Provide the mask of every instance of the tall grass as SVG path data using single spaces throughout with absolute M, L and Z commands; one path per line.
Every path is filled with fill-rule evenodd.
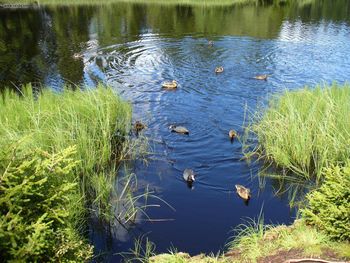
M 116 169 L 111 169 L 122 155 L 127 142 L 125 138 L 129 131 L 131 120 L 131 106 L 122 100 L 109 88 L 99 86 L 93 90 L 75 90 L 65 89 L 59 93 L 49 89 L 44 89 L 36 100 L 32 89 L 30 85 L 23 87 L 20 95 L 7 89 L 3 94 L 0 103 L 0 147 L 5 149 L 19 141 L 29 149 L 34 149 L 38 148 L 50 152 L 56 152 L 61 151 L 73 144 L 76 148 L 75 158 L 79 161 L 76 168 L 74 181 L 79 183 L 82 197 L 87 203 L 94 199 L 106 202 L 112 186 L 106 183 L 112 181 L 116 175 Z M 4 157 L 6 151 L 0 151 L 0 160 Z
M 252 123 L 246 127 L 246 135 L 244 140 L 245 146 L 245 153 L 248 158 L 254 155 L 270 164 L 274 164 L 304 179 L 316 178 L 318 182 L 322 179 L 322 169 L 332 164 L 344 164 L 347 159 L 350 155 L 350 123 L 349 119 L 350 105 L 350 88 L 349 84 L 342 85 L 334 84 L 330 86 L 322 86 L 320 85 L 313 89 L 306 87 L 296 91 L 287 91 L 272 98 L 267 109 L 263 112 L 254 116 Z M 252 136 L 257 138 L 260 143 L 256 146 L 249 145 L 249 140 Z

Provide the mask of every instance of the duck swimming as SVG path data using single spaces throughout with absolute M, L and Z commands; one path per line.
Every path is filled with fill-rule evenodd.
M 237 135 L 236 131 L 234 130 L 230 130 L 229 133 L 229 137 L 231 140 L 232 141 Z
M 250 199 L 251 198 L 250 189 L 238 184 L 235 185 L 237 193 L 240 197 L 246 201 Z
M 176 80 L 172 80 L 174 81 L 168 82 L 167 81 L 162 83 L 162 86 L 163 88 L 171 90 L 171 89 L 175 89 L 177 88 L 177 84 Z
M 221 73 L 225 70 L 224 69 L 221 65 L 220 67 L 216 67 L 215 69 L 215 73 Z
M 187 135 L 189 134 L 189 130 L 185 127 L 181 126 L 171 125 L 170 124 L 169 129 L 172 131 L 170 132 L 174 132 L 182 134 L 187 134 Z
M 183 177 L 185 181 L 189 183 L 193 183 L 195 180 L 195 174 L 193 170 L 191 169 L 185 169 L 183 173 Z
M 254 79 L 261 80 L 265 80 L 266 81 L 268 77 L 268 75 L 266 74 L 262 74 L 264 75 L 258 75 L 254 77 Z
M 140 121 L 136 121 L 134 125 L 134 128 L 136 132 L 139 132 L 144 129 L 147 128 L 146 125 L 145 125 L 141 122 Z

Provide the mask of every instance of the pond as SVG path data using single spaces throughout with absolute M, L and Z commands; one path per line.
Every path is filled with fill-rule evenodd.
M 149 200 L 150 204 L 161 205 L 147 209 L 147 217 L 141 214 L 136 225 L 127 230 L 119 226 L 109 233 L 97 224 L 91 223 L 89 238 L 96 248 L 96 253 L 105 253 L 104 261 L 117 262 L 120 258 L 119 252 L 126 251 L 133 246 L 134 238 L 144 235 L 157 245 L 157 252 L 166 252 L 171 247 L 193 254 L 222 251 L 229 237 L 233 235 L 232 229 L 248 218 L 257 218 L 262 210 L 266 223 L 292 223 L 296 212 L 289 207 L 288 195 L 275 196 L 279 186 L 275 181 L 267 180 L 263 188 L 259 187 L 258 171 L 262 168 L 258 163 L 248 163 L 243 159 L 242 146 L 239 140 L 229 141 L 228 130 L 235 129 L 240 135 L 248 115 L 258 108 L 265 105 L 268 97 L 283 90 L 332 81 L 343 83 L 350 80 L 350 3 L 346 0 L 311 1 L 285 5 L 238 6 L 232 5 L 210 7 L 204 6 L 116 3 L 107 5 L 57 6 L 30 8 L 0 8 L 0 87 L 13 87 L 27 82 L 59 89 L 65 84 L 93 87 L 99 82 L 107 83 L 133 105 L 133 119 L 145 122 L 148 127 L 144 133 L 149 139 L 152 154 L 147 166 L 141 160 L 134 163 L 133 171 L 137 176 L 141 191 L 147 187 L 156 195 L 171 205 L 173 209 L 157 199 Z M 252 198 L 247 205 L 235 193 L 234 184 L 242 184 L 251 188 Z M 192 168 L 198 176 L 191 190 L 181 177 L 185 168 Z M 172 124 L 186 126 L 190 131 L 189 136 L 171 133 L 167 127 Z M 163 80 L 177 80 L 179 86 L 176 91 L 166 91 L 160 87 Z M 260 81 L 252 78 L 259 74 L 269 74 L 268 81 Z M 218 66 L 224 66 L 224 73 L 215 74 L 214 69 Z

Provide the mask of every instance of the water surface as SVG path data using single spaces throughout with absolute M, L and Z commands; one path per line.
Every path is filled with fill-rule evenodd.
M 269 96 L 287 89 L 294 89 L 307 85 L 336 81 L 340 83 L 349 81 L 350 65 L 350 49 L 349 2 L 344 0 L 332 1 L 328 0 L 299 5 L 230 6 L 209 8 L 200 6 L 150 5 L 122 3 L 103 6 L 71 6 L 45 7 L 33 9 L 0 9 L 0 85 L 12 87 L 30 82 L 38 86 L 49 86 L 58 90 L 65 84 L 72 83 L 93 88 L 98 82 L 109 84 L 134 106 L 134 119 L 144 121 L 149 128 L 144 133 L 149 139 L 154 154 L 147 166 L 140 161 L 135 162 L 133 169 L 137 175 L 141 190 L 147 186 L 173 207 L 175 211 L 160 201 L 150 200 L 151 204 L 161 204 L 160 208 L 149 208 L 147 213 L 151 221 L 141 214 L 136 225 L 127 231 L 122 227 L 114 228 L 110 234 L 95 222 L 91 224 L 90 239 L 96 248 L 96 253 L 106 251 L 105 261 L 116 262 L 121 258 L 116 253 L 127 250 L 133 245 L 133 238 L 144 235 L 157 245 L 157 252 L 164 252 L 173 247 L 192 254 L 215 252 L 223 248 L 228 238 L 234 234 L 230 231 L 247 218 L 256 218 L 262 209 L 266 223 L 292 223 L 295 213 L 289 208 L 287 195 L 275 196 L 278 183 L 267 180 L 264 188 L 260 190 L 257 175 L 261 167 L 255 163 L 249 164 L 242 159 L 242 146 L 238 139 L 231 143 L 228 138 L 228 130 L 234 128 L 241 134 L 247 112 L 255 110 L 257 106 L 264 105 Z M 247 206 L 235 193 L 234 185 L 238 183 L 251 187 L 253 197 Z M 190 190 L 182 180 L 182 173 L 185 168 L 193 168 L 198 175 L 194 188 Z M 186 126 L 190 131 L 190 135 L 186 136 L 170 133 L 168 127 L 171 123 Z M 163 80 L 178 80 L 179 88 L 173 92 L 164 91 L 161 87 Z M 259 74 L 270 74 L 268 81 L 257 81 L 251 77 Z M 224 66 L 223 74 L 214 74 L 215 66 Z M 215 41 L 213 46 L 208 45 L 209 40 Z M 80 58 L 73 58 L 76 53 L 81 54 Z

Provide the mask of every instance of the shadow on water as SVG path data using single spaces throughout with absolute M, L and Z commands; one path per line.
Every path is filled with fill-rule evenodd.
M 99 82 L 107 83 L 133 104 L 135 120 L 145 121 L 148 128 L 143 132 L 150 140 L 153 153 L 147 166 L 140 160 L 132 164 L 141 190 L 146 187 L 174 207 L 176 212 L 159 200 L 154 200 L 155 207 L 149 207 L 146 214 L 139 214 L 136 223 L 125 228 L 118 225 L 109 229 L 97 222 L 91 221 L 90 241 L 95 245 L 96 253 L 104 252 L 104 261 L 114 262 L 120 259 L 119 252 L 126 251 L 133 246 L 133 238 L 146 233 L 149 239 L 156 244 L 158 253 L 166 251 L 171 247 L 194 254 L 202 252 L 215 252 L 223 248 L 232 228 L 240 224 L 243 217 L 257 217 L 264 203 L 265 222 L 291 224 L 296 212 L 289 207 L 288 191 L 281 188 L 277 181 L 266 179 L 261 189 L 262 181 L 257 176 L 261 167 L 257 162 L 249 164 L 243 160 L 242 147 L 239 140 L 229 141 L 228 130 L 233 129 L 243 135 L 242 126 L 246 108 L 253 111 L 273 93 L 317 83 L 337 81 L 341 83 L 349 80 L 350 57 L 343 54 L 350 54 L 349 0 L 326 1 L 311 1 L 300 4 L 251 6 L 226 6 L 214 7 L 179 5 L 149 5 L 122 3 L 103 6 L 67 6 L 45 7 L 41 9 L 0 9 L 0 87 L 17 85 L 30 82 L 59 89 L 65 84 L 75 83 L 92 87 Z M 234 184 L 241 184 L 252 189 L 252 199 L 246 204 L 236 195 Z M 191 188 L 181 177 L 185 168 L 192 168 L 198 175 Z M 173 123 L 187 127 L 191 133 L 187 136 L 171 133 L 168 128 Z M 180 84 L 176 91 L 168 92 L 161 88 L 162 81 L 174 79 Z M 259 74 L 270 74 L 268 81 L 260 81 L 252 78 Z M 215 74 L 214 69 L 219 66 L 224 66 L 224 73 Z M 275 195 L 276 189 L 280 189 L 285 194 Z

